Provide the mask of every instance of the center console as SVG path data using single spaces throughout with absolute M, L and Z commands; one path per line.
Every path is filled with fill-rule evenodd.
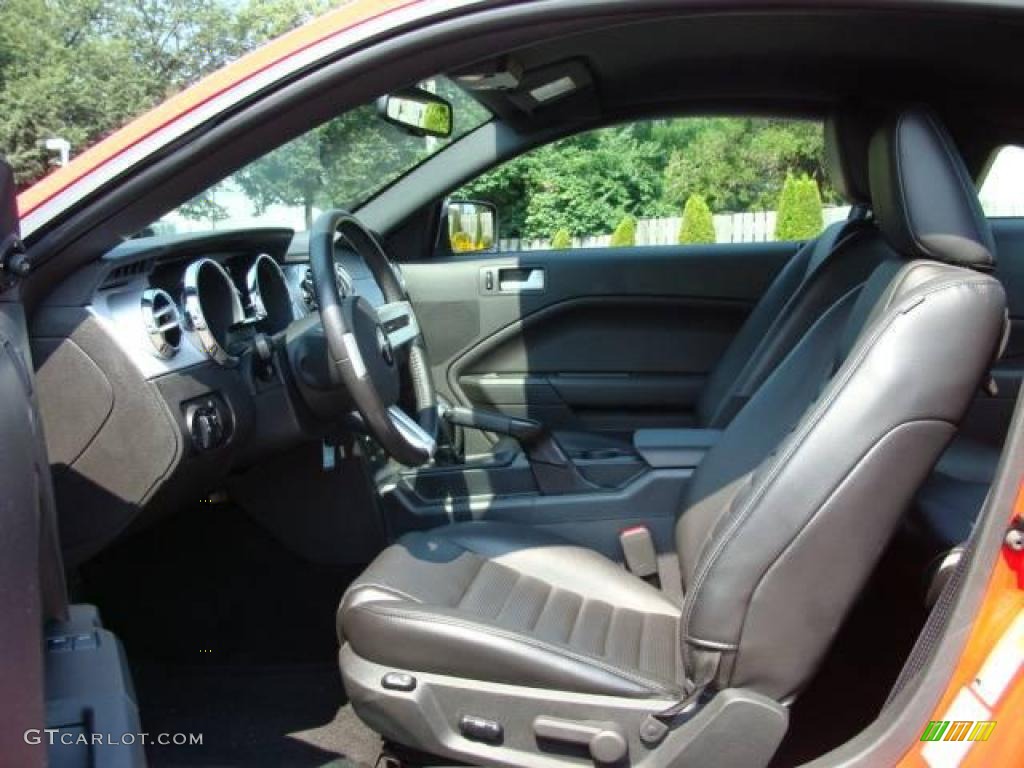
M 721 434 L 718 430 L 690 429 L 647 429 L 634 432 L 632 445 L 570 452 L 564 449 L 556 436 L 538 422 L 475 409 L 446 408 L 444 418 L 454 428 L 474 428 L 504 436 L 493 452 L 475 456 L 449 455 L 448 461 L 417 468 L 393 468 L 378 474 L 378 488 L 390 534 L 395 537 L 410 530 L 420 530 L 466 520 L 494 520 L 539 526 L 613 557 L 619 556 L 621 531 L 634 525 L 649 528 L 659 552 L 671 548 L 674 525 L 690 477 Z

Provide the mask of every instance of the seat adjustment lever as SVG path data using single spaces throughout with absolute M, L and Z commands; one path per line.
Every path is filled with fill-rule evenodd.
M 613 765 L 623 760 L 628 755 L 628 743 L 620 727 L 613 723 L 590 721 L 574 721 L 545 716 L 537 716 L 533 722 L 533 731 L 538 740 L 547 740 L 572 745 L 586 747 L 592 759 L 599 765 Z

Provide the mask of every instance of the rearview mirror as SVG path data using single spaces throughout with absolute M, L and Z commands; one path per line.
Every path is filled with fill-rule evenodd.
M 495 206 L 488 202 L 476 201 L 453 200 L 448 202 L 447 215 L 450 247 L 453 253 L 463 253 L 495 251 L 497 243 L 497 212 Z
M 385 121 L 415 136 L 422 137 L 428 136 L 447 139 L 451 135 L 453 126 L 453 108 L 448 101 L 430 92 L 420 88 L 411 88 L 381 97 L 378 101 L 378 109 L 381 116 Z

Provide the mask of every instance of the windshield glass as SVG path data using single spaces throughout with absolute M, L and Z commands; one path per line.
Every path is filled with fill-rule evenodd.
M 438 77 L 419 85 L 451 102 L 455 119 L 450 138 L 412 135 L 380 118 L 376 102 L 362 105 L 325 123 L 261 157 L 174 210 L 145 229 L 142 236 L 266 226 L 283 226 L 306 232 L 320 211 L 332 208 L 355 209 L 443 147 L 488 121 L 492 117 L 484 107 L 446 78 Z

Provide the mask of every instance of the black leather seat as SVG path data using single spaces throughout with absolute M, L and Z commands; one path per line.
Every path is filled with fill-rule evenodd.
M 633 764 L 664 765 L 676 757 L 671 738 L 661 747 L 639 736 L 640 721 L 680 695 L 739 688 L 778 702 L 791 698 L 806 684 L 918 488 L 952 437 L 996 350 L 1006 317 L 1002 285 L 985 273 L 993 264 L 993 242 L 971 181 L 948 135 L 929 112 L 915 109 L 893 116 L 870 143 L 870 181 L 879 231 L 871 235 L 871 251 L 880 263 L 866 283 L 833 302 L 741 409 L 687 486 L 675 533 L 684 597 L 680 606 L 600 555 L 522 526 L 474 522 L 405 537 L 382 554 L 344 596 L 338 616 L 346 688 L 358 713 L 385 736 L 412 746 L 478 762 L 484 753 L 459 730 L 459 715 L 471 704 L 505 726 L 505 742 L 486 753 L 505 765 L 535 765 L 543 746 L 529 731 L 533 716 L 555 712 L 583 723 L 609 719 L 622 731 Z M 414 693 L 392 691 L 382 681 L 387 670 L 408 671 L 420 679 Z
M 723 429 L 830 304 L 866 280 L 878 262 L 879 251 L 871 247 L 870 196 L 867 167 L 870 124 L 855 112 L 839 111 L 827 116 L 824 133 L 826 166 L 830 181 L 852 208 L 849 219 L 831 224 L 820 235 L 802 246 L 773 280 L 708 377 L 695 410 L 696 427 Z M 632 450 L 631 435 L 561 430 L 555 434 L 569 456 L 611 450 L 627 454 Z M 509 437 L 496 443 L 495 452 L 516 450 L 516 443 Z
M 533 528 L 493 522 L 471 522 L 404 536 L 398 544 L 386 550 L 348 590 L 338 616 L 345 638 L 354 648 L 370 650 L 369 658 L 385 659 L 399 667 L 542 688 L 622 696 L 678 695 L 684 680 L 679 659 L 678 630 L 681 608 L 658 590 L 599 554 Z M 398 633 L 393 644 L 380 641 L 392 633 Z

